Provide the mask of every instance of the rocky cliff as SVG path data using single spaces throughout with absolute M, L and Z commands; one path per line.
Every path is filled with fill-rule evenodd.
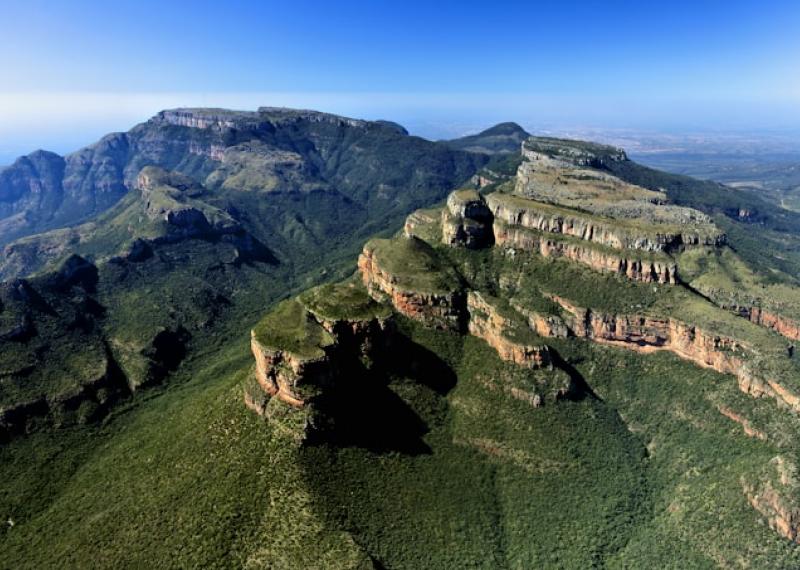
M 527 230 L 519 227 L 511 226 L 496 220 L 494 224 L 494 241 L 499 246 L 519 249 L 539 254 L 545 257 L 560 257 L 588 266 L 593 270 L 614 273 L 634 281 L 649 283 L 674 284 L 678 283 L 678 270 L 676 262 L 668 257 L 656 259 L 636 255 L 636 252 L 626 252 L 583 245 L 577 241 L 558 240 L 550 234 Z
M 380 301 L 388 300 L 399 313 L 434 327 L 446 330 L 462 330 L 464 325 L 466 298 L 457 281 L 457 277 L 450 268 L 442 265 L 432 248 L 417 238 L 412 237 L 390 242 L 374 240 L 365 246 L 358 260 L 358 267 L 364 284 L 371 296 Z M 402 266 L 393 271 L 394 263 Z
M 350 282 L 319 287 L 280 304 L 251 331 L 251 348 L 255 361 L 254 377 L 258 387 L 247 386 L 244 395 L 246 405 L 279 425 L 297 441 L 303 441 L 330 418 L 326 417 L 326 396 L 354 380 L 358 367 L 369 367 L 374 360 L 381 358 L 391 341 L 393 327 L 390 311 L 374 302 L 358 284 Z M 286 409 L 286 405 L 298 411 L 293 413 Z
M 537 342 L 528 331 L 527 324 L 516 322 L 513 317 L 502 313 L 497 301 L 491 303 L 484 294 L 472 291 L 467 296 L 467 308 L 469 315 L 468 333 L 485 341 L 496 350 L 501 359 L 529 368 L 535 368 L 553 365 L 549 347 L 542 342 Z

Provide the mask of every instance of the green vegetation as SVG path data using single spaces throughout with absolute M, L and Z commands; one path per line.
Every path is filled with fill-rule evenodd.
M 329 320 L 369 320 L 375 318 L 386 318 L 391 314 L 391 310 L 385 305 L 375 302 L 367 293 L 364 287 L 356 277 L 342 283 L 326 284 L 319 286 L 301 294 L 298 299 L 306 308 L 319 318 Z
M 304 358 L 318 358 L 324 356 L 324 348 L 333 344 L 333 338 L 311 315 L 303 304 L 295 299 L 280 302 L 275 309 L 270 312 L 254 327 L 253 332 L 257 341 L 264 346 L 270 349 L 287 351 Z
M 429 329 L 401 317 L 391 366 L 372 366 L 347 380 L 348 415 L 339 417 L 354 438 L 317 442 L 298 449 L 281 427 L 306 418 L 256 389 L 247 336 L 253 324 L 262 343 L 314 356 L 331 338 L 308 312 L 327 319 L 386 317 L 389 309 L 371 300 L 356 279 L 322 286 L 280 303 L 280 299 L 351 274 L 363 237 L 396 232 L 406 211 L 443 199 L 443 189 L 471 168 L 467 159 L 435 145 L 406 146 L 396 126 L 368 123 L 356 132 L 321 117 L 313 140 L 340 144 L 303 155 L 325 173 L 324 189 L 299 185 L 284 194 L 250 172 L 218 172 L 210 192 L 195 188 L 189 197 L 234 217 L 249 237 L 268 247 L 274 258 L 244 257 L 247 243 L 222 234 L 164 237 L 164 227 L 144 220 L 138 196 L 128 195 L 86 234 L 53 234 L 51 243 L 65 242 L 56 260 L 79 250 L 98 265 L 72 262 L 58 274 L 46 270 L 28 282 L 34 293 L 24 296 L 5 288 L 0 295 L 0 333 L 13 332 L 27 315 L 37 334 L 0 340 L 0 407 L 40 398 L 54 403 L 87 388 L 90 372 L 110 365 L 116 385 L 25 424 L 30 433 L 0 444 L 0 522 L 0 566 L 12 568 L 87 567 L 404 568 L 792 568 L 800 566 L 800 547 L 771 531 L 745 499 L 744 485 L 776 480 L 775 456 L 793 473 L 800 464 L 800 419 L 768 398 L 755 399 L 738 391 L 735 379 L 696 367 L 668 353 L 641 354 L 574 339 L 549 339 L 558 369 L 530 371 L 503 361 L 480 339 Z M 740 338 L 759 353 L 757 364 L 796 390 L 798 374 L 785 339 L 722 310 L 687 287 L 636 283 L 561 260 L 494 248 L 478 251 L 444 247 L 438 239 L 375 239 L 366 246 L 402 286 L 429 292 L 477 289 L 509 320 L 509 336 L 532 345 L 544 342 L 527 330 L 517 307 L 553 316 L 562 311 L 548 296 L 557 294 L 580 306 L 611 313 L 673 316 L 722 335 Z M 759 292 L 793 306 L 794 237 L 771 228 L 738 240 L 748 227 L 715 210 L 732 229 L 733 250 L 712 255 L 684 252 L 678 262 L 697 288 Z M 208 182 L 213 167 L 202 156 L 155 157 Z M 206 143 L 216 135 L 162 123 L 165 139 Z M 243 392 L 259 395 L 273 420 L 265 422 L 242 405 Z M 780 240 L 783 262 L 766 255 L 755 265 L 756 241 Z M 138 239 L 148 240 L 149 251 L 104 262 Z M 764 438 L 746 436 L 743 425 L 720 413 L 723 408 L 741 416 Z M 247 115 L 278 121 L 279 111 Z M 275 178 L 290 185 L 290 165 Z M 153 135 L 151 124 L 131 136 Z M 279 144 L 309 150 L 294 139 Z M 128 385 L 150 387 L 130 394 Z
M 419 239 L 413 237 L 409 238 L 402 237 L 393 239 L 380 239 L 370 240 L 365 246 L 365 250 L 370 251 L 378 261 L 381 268 L 395 278 L 400 289 L 430 293 L 447 293 L 459 288 L 459 277 L 457 273 L 447 260 L 435 249 L 429 244 Z

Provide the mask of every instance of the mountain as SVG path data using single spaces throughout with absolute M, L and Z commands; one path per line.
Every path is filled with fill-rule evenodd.
M 121 136 L 136 149 L 119 163 L 120 198 L 80 222 L 8 242 L 0 269 L 0 481 L 0 567 L 140 567 L 356 568 L 744 566 L 775 569 L 798 566 L 797 444 L 800 383 L 793 347 L 799 331 L 800 217 L 748 192 L 653 170 L 632 162 L 620 148 L 533 136 L 503 155 L 469 152 L 409 136 L 395 123 L 362 121 L 308 111 L 263 109 L 250 113 L 210 110 L 168 110 Z M 50 178 L 95 192 L 99 176 Z M 42 168 L 20 188 L 37 187 Z
M 77 418 L 64 412 L 64 400 L 107 411 L 105 392 L 98 397 L 91 385 L 106 382 L 106 369 L 113 371 L 120 396 L 134 394 L 140 387 L 157 385 L 185 356 L 191 340 L 210 337 L 221 320 L 239 318 L 259 303 L 269 303 L 307 280 L 319 280 L 358 250 L 359 242 L 376 233 L 398 228 L 408 211 L 443 198 L 453 185 L 466 181 L 489 159 L 410 136 L 395 124 L 367 122 L 308 111 L 263 108 L 257 112 L 187 109 L 163 112 L 125 134 L 110 135 L 96 145 L 62 159 L 50 154 L 36 153 L 3 172 L 6 180 L 15 180 L 18 199 L 28 213 L 56 212 L 45 224 L 65 222 L 70 211 L 79 218 L 100 208 L 97 196 L 116 196 L 115 203 L 103 203 L 103 211 L 82 223 L 20 238 L 5 245 L 0 263 L 0 278 L 14 284 L 0 313 L 10 330 L 0 352 L 5 364 L 0 401 L 0 435 L 24 433 L 36 422 L 66 424 Z M 52 275 L 67 272 L 77 263 L 95 275 L 90 287 L 82 282 L 52 285 Z M 31 365 L 43 353 L 49 355 L 45 365 Z M 48 160 L 62 165 L 62 169 L 45 169 Z M 26 330 L 23 336 L 11 334 L 20 326 Z M 38 168 L 23 169 L 29 162 Z
M 521 126 L 512 122 L 504 122 L 496 125 L 477 134 L 446 141 L 446 145 L 454 149 L 487 154 L 501 154 L 518 152 L 521 144 L 530 136 Z
M 112 207 L 132 188 L 143 166 L 155 166 L 185 174 L 217 191 L 246 192 L 253 190 L 326 194 L 329 201 L 356 200 L 369 210 L 399 208 L 420 200 L 428 185 L 437 184 L 445 187 L 460 177 L 469 176 L 481 162 L 482 158 L 457 152 L 411 135 L 394 123 L 361 121 L 317 112 L 262 107 L 256 112 L 241 112 L 218 109 L 179 109 L 163 112 L 125 133 L 113 133 L 91 146 L 64 157 L 40 151 L 21 158 L 0 173 L 0 243 L 58 227 L 75 225 Z
M 363 247 L 356 279 L 314 289 L 278 306 L 251 331 L 255 373 L 244 383 L 244 404 L 266 420 L 264 435 L 303 449 L 325 519 L 350 530 L 356 542 L 384 567 L 460 567 L 479 563 L 502 567 L 588 567 L 595 561 L 622 567 L 749 565 L 773 568 L 795 567 L 800 559 L 796 470 L 800 369 L 792 348 L 797 332 L 731 309 L 700 293 L 698 284 L 718 276 L 717 259 L 744 268 L 726 235 L 706 213 L 673 203 L 665 190 L 650 190 L 609 174 L 628 159 L 619 149 L 540 138 L 527 140 L 515 182 L 485 196 L 472 188 L 453 191 L 444 207 L 414 213 L 398 237 L 371 240 Z M 448 520 L 468 521 L 442 545 L 435 533 Z

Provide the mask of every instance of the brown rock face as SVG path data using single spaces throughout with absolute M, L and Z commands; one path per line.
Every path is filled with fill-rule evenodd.
M 755 397 L 768 396 L 796 411 L 800 411 L 800 398 L 784 386 L 776 379 L 765 376 L 763 372 L 750 365 L 755 356 L 749 346 L 734 339 L 710 333 L 697 326 L 687 324 L 672 318 L 658 318 L 642 315 L 624 315 L 606 314 L 576 306 L 557 296 L 551 296 L 569 315 L 566 319 L 567 325 L 575 336 L 586 338 L 602 343 L 618 346 L 641 352 L 651 352 L 657 350 L 667 350 L 699 366 L 712 369 L 723 374 L 736 376 L 740 390 Z
M 369 294 L 378 301 L 388 299 L 398 312 L 408 317 L 422 322 L 429 326 L 444 330 L 462 330 L 466 311 L 465 295 L 460 291 L 455 291 L 440 293 L 427 293 L 404 289 L 400 287 L 396 278 L 382 269 L 373 252 L 365 247 L 358 259 L 358 268 Z
M 771 461 L 769 466 L 777 470 L 778 477 L 777 481 L 772 475 L 756 484 L 752 484 L 742 479 L 743 489 L 749 503 L 766 518 L 769 526 L 783 537 L 796 542 L 800 542 L 800 508 L 791 500 L 796 494 L 795 468 L 779 455 Z
M 486 196 L 486 202 L 495 219 L 501 221 L 510 226 L 517 226 L 546 233 L 561 234 L 616 249 L 633 249 L 651 252 L 665 252 L 688 246 L 708 245 L 713 246 L 721 245 L 726 240 L 723 235 L 704 237 L 690 233 L 666 233 L 653 236 L 639 235 L 631 235 L 615 227 L 613 222 L 604 222 L 598 219 L 578 214 L 570 215 L 530 200 L 520 200 L 512 196 L 495 193 Z
M 723 307 L 734 312 L 756 324 L 772 330 L 791 340 L 800 340 L 800 323 L 794 320 L 762 308 L 755 306 L 723 305 Z
M 470 317 L 468 328 L 469 333 L 484 340 L 496 350 L 501 359 L 529 368 L 538 368 L 551 365 L 551 358 L 549 348 L 545 345 L 535 345 L 514 341 L 506 335 L 514 326 L 510 319 L 500 314 L 493 305 L 486 301 L 484 297 L 478 292 L 469 292 L 467 299 L 467 305 Z
M 534 252 L 546 257 L 562 257 L 588 266 L 594 270 L 619 274 L 632 280 L 650 283 L 674 284 L 678 282 L 676 264 L 649 260 L 633 256 L 600 251 L 592 248 L 550 238 L 545 234 L 518 228 L 499 223 L 494 223 L 494 237 L 497 244 Z
M 448 245 L 466 247 L 470 249 L 478 249 L 490 246 L 492 242 L 492 215 L 483 198 L 476 190 L 460 190 L 450 194 L 447 201 L 447 207 L 442 210 L 442 242 Z
M 255 333 L 251 333 L 251 347 L 256 363 L 256 378 L 259 384 L 266 393 L 292 406 L 299 408 L 305 406 L 306 400 L 300 392 L 304 384 L 324 385 L 330 382 L 332 372 L 328 355 L 312 359 L 303 359 L 287 351 L 272 349 L 263 345 L 257 340 Z

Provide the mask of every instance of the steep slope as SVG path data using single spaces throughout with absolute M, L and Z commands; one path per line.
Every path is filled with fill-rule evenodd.
M 636 276 L 584 263 L 583 258 L 545 255 L 540 249 L 502 240 L 507 224 L 493 217 L 492 194 L 485 198 L 473 189 L 454 192 L 438 215 L 431 209 L 411 215 L 401 237 L 367 242 L 358 263 L 363 288 L 360 303 L 351 303 L 357 283 L 341 284 L 323 294 L 339 315 L 333 322 L 321 320 L 307 304 L 309 322 L 328 331 L 357 329 L 350 323 L 370 300 L 392 308 L 400 329 L 387 336 L 387 326 L 360 328 L 375 331 L 353 346 L 336 334 L 324 338 L 304 328 L 298 337 L 314 346 L 313 366 L 294 367 L 293 384 L 316 394 L 308 400 L 282 398 L 263 379 L 280 376 L 283 364 L 262 355 L 301 351 L 273 339 L 287 319 L 270 314 L 261 323 L 254 390 L 244 392 L 248 403 L 258 394 L 269 425 L 304 445 L 310 457 L 306 467 L 328 520 L 344 524 L 372 556 L 388 567 L 413 567 L 426 561 L 431 565 L 558 566 L 581 567 L 593 560 L 614 566 L 675 565 L 697 567 L 741 565 L 778 568 L 796 565 L 800 551 L 791 541 L 797 539 L 796 467 L 800 369 L 781 335 L 713 304 L 677 279 L 655 287 Z M 631 241 L 617 240 L 605 246 L 614 251 L 657 249 L 673 256 L 677 267 L 685 253 L 727 248 L 726 241 L 706 215 L 651 198 L 647 192 L 586 171 L 580 146 L 574 147 L 579 157 L 555 165 L 531 153 L 520 167 L 515 194 L 532 193 L 601 225 L 619 214 L 627 221 L 638 192 L 646 198 L 637 208 L 648 223 L 622 228 Z M 622 471 L 613 494 L 629 517 L 610 532 L 591 517 L 599 503 L 559 520 L 550 518 L 553 510 L 572 509 L 577 496 L 554 503 L 551 489 L 572 469 L 554 449 L 545 449 L 520 435 L 540 430 L 542 423 L 570 415 L 588 399 L 600 417 L 604 406 L 616 411 L 633 434 L 628 442 L 605 423 L 603 450 L 615 457 Z M 331 430 L 341 412 L 324 404 L 346 393 L 346 418 L 387 413 L 386 402 L 350 385 L 375 382 L 407 397 L 403 402 L 426 421 L 422 438 L 450 486 L 473 502 L 460 508 L 448 494 L 431 499 L 438 509 L 471 521 L 453 538 L 457 554 L 448 559 L 434 539 L 411 540 L 442 521 L 407 497 L 429 473 L 427 464 L 411 449 L 391 467 L 403 472 L 390 489 L 371 480 L 387 478 L 386 472 L 368 465 L 382 462 L 374 437 L 388 437 L 393 429 L 379 423 L 358 424 L 369 436 L 370 446 L 351 434 L 361 451 L 347 448 Z M 391 345 L 392 336 L 415 339 L 439 355 L 456 378 L 442 392 L 440 419 L 414 394 L 421 389 L 394 368 L 393 352 L 369 360 L 385 368 L 367 373 L 340 369 L 334 364 L 355 348 L 352 358 L 364 358 L 357 347 Z M 564 523 L 591 529 L 598 542 L 589 545 L 560 534 L 545 545 L 530 536 L 550 534 L 539 526 L 546 519 L 563 533 Z M 477 475 L 485 466 L 482 455 L 493 464 L 493 493 L 472 496 L 458 473 Z M 580 462 L 601 471 L 609 466 L 591 448 L 591 437 L 574 427 L 566 431 L 583 443 L 571 448 Z M 494 523 L 472 535 L 481 524 L 472 509 L 493 512 Z M 547 509 L 535 512 L 510 506 L 549 500 Z M 423 363 L 413 364 L 415 351 L 406 349 L 402 358 L 426 377 Z M 479 457 L 452 456 L 451 445 L 471 448 Z M 775 542 L 759 524 L 762 520 L 787 541 Z M 395 523 L 380 522 L 387 504 L 393 504 Z M 568 224 L 529 230 L 559 235 Z M 592 195 L 591 207 L 576 208 L 571 200 Z M 576 241 L 590 241 L 603 232 L 581 231 Z M 554 167 L 558 178 L 577 181 L 551 186 Z M 522 543 L 516 532 L 534 526 Z M 597 478 L 586 487 L 602 494 Z M 471 351 L 477 360 L 465 367 L 464 359 Z M 524 501 L 516 494 L 519 487 L 528 490 Z M 405 497 L 401 504 L 387 500 L 388 496 Z M 515 426 L 498 429 L 506 417 Z M 682 232 L 669 234 L 678 219 Z M 295 306 L 304 315 L 302 295 Z M 641 452 L 641 464 L 629 459 Z M 482 544 L 478 553 L 466 545 Z M 712 240 L 695 239 L 698 231 Z M 525 197 L 535 209 L 540 202 Z
M 518 152 L 521 144 L 531 136 L 517 123 L 509 122 L 498 124 L 479 133 L 445 141 L 446 145 L 450 148 L 472 152 L 490 154 L 505 154 Z
M 118 184 L 126 193 L 103 213 L 79 225 L 22 238 L 6 246 L 0 264 L 0 278 L 6 280 L 37 274 L 18 286 L 44 299 L 51 310 L 39 310 L 27 297 L 0 307 L 11 328 L 25 325 L 27 333 L 0 342 L 0 355 L 8 364 L 0 389 L 0 412 L 6 433 L 34 430 L 36 422 L 66 424 L 53 415 L 58 406 L 32 403 L 74 399 L 75 408 L 96 400 L 91 384 L 104 381 L 106 359 L 123 388 L 122 397 L 142 387 L 156 385 L 179 364 L 197 340 L 214 335 L 221 320 L 242 317 L 265 300 L 274 300 L 299 284 L 316 282 L 357 251 L 361 242 L 378 229 L 395 228 L 412 207 L 437 201 L 457 181 L 465 181 L 485 159 L 415 138 L 391 125 L 354 120 L 308 111 L 264 109 L 253 113 L 199 110 L 167 111 L 123 135 L 112 135 L 129 146 L 123 162 L 114 162 L 108 140 L 67 158 L 67 167 L 50 176 L 75 195 L 85 189 Z M 50 286 L 52 275 L 65 271 L 76 258 L 91 268 L 95 277 L 90 290 Z M 36 186 L 47 171 L 41 165 L 25 173 L 27 184 Z M 60 369 L 70 370 L 67 361 L 93 363 L 61 380 Z M 90 325 L 75 326 L 73 312 L 83 310 Z M 100 170 L 115 180 L 97 178 Z M 98 170 L 98 163 L 119 165 Z M 78 308 L 89 302 L 91 311 Z
M 310 111 L 264 108 L 252 113 L 214 109 L 181 109 L 163 112 L 125 133 L 110 134 L 91 146 L 64 157 L 39 151 L 0 171 L 0 244 L 56 227 L 74 225 L 108 209 L 133 187 L 142 167 L 155 166 L 185 174 L 214 190 L 245 192 L 338 192 L 343 199 L 357 202 L 375 215 L 421 205 L 432 187 L 443 193 L 455 182 L 468 178 L 486 158 L 456 151 L 413 136 L 387 122 L 369 122 Z
M 465 567 L 797 567 L 800 555 L 795 545 L 797 444 L 800 426 L 792 409 L 798 378 L 789 342 L 775 331 L 697 294 L 702 278 L 719 274 L 700 260 L 715 258 L 731 279 L 760 284 L 765 275 L 741 252 L 737 230 L 746 224 L 714 209 L 696 211 L 708 198 L 699 184 L 695 205 L 614 174 L 602 158 L 584 163 L 584 143 L 564 143 L 578 159 L 564 159 L 566 187 L 595 188 L 602 211 L 562 192 L 548 202 L 512 171 L 476 177 L 473 188 L 451 194 L 445 206 L 416 212 L 407 218 L 403 237 L 365 241 L 379 229 L 387 235 L 403 225 L 397 209 L 383 210 L 377 197 L 337 201 L 338 183 L 316 188 L 308 163 L 250 141 L 205 176 L 185 178 L 188 167 L 138 170 L 125 197 L 53 260 L 52 268 L 18 283 L 39 296 L 3 293 L 1 355 L 16 364 L 11 346 L 68 371 L 69 356 L 91 355 L 117 364 L 123 390 L 65 407 L 75 375 L 54 380 L 45 363 L 29 385 L 17 369 L 0 383 L 30 392 L 2 392 L 15 401 L 42 399 L 56 414 L 30 415 L 0 448 L 0 532 L 0 565 L 12 567 L 211 567 L 438 568 Z M 189 113 L 173 118 L 177 141 L 190 129 L 211 129 L 238 119 Z M 525 212 L 500 221 L 489 204 L 507 198 L 523 200 Z M 432 169 L 427 187 L 414 190 L 425 208 L 444 198 Z M 611 231 L 566 233 L 565 214 Z M 265 246 L 268 257 L 246 259 L 238 253 L 252 239 Z M 522 226 L 550 206 L 562 223 Z M 362 150 L 347 145 L 338 162 L 358 164 Z M 340 282 L 307 291 L 269 310 L 277 301 L 325 280 Z M 668 260 L 670 279 L 643 267 Z M 777 274 L 780 291 L 794 291 L 790 276 Z M 523 237 L 518 245 L 502 238 L 512 229 Z M 313 120 L 298 112 L 297 130 Z M 753 225 L 753 234 L 778 231 Z

